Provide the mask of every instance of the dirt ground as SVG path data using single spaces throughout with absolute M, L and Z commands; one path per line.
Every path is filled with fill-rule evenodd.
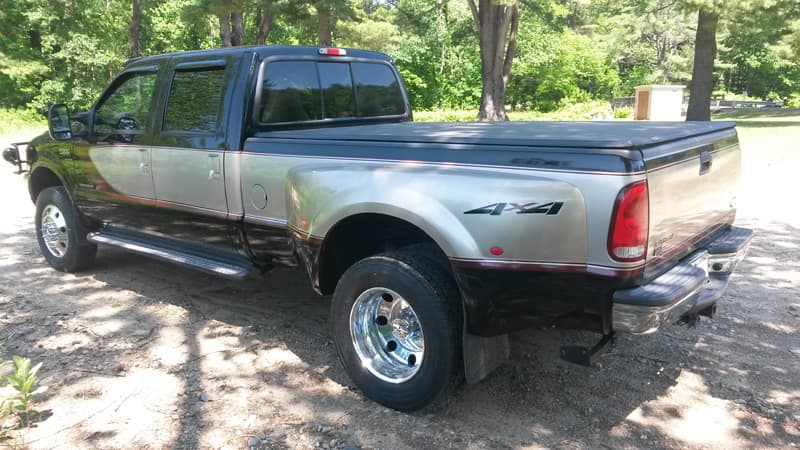
M 55 272 L 45 263 L 34 240 L 33 212 L 24 183 L 4 162 L 0 167 L 0 338 L 3 342 L 1 372 L 9 372 L 11 355 L 21 354 L 43 363 L 39 378 L 49 389 L 35 399 L 36 421 L 31 427 L 12 429 L 0 445 L 15 448 L 204 448 L 491 449 L 518 448 L 784 448 L 800 446 L 800 214 L 796 205 L 800 167 L 800 126 L 784 128 L 756 125 L 742 129 L 745 169 L 738 224 L 755 228 L 758 233 L 747 259 L 740 266 L 714 320 L 703 319 L 695 328 L 671 327 L 645 337 L 622 336 L 594 368 L 576 366 L 558 359 L 561 343 L 589 342 L 590 336 L 570 331 L 532 330 L 511 335 L 512 358 L 481 384 L 461 386 L 448 402 L 424 413 L 402 414 L 368 401 L 352 386 L 340 366 L 328 334 L 328 299 L 315 296 L 302 272 L 274 271 L 261 280 L 237 283 L 102 247 L 95 268 L 77 275 Z

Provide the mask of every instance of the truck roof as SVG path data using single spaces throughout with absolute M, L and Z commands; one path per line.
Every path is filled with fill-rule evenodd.
M 298 139 L 400 142 L 412 142 L 460 144 L 475 144 L 536 147 L 630 149 L 641 148 L 678 140 L 685 139 L 734 128 L 735 122 L 657 122 L 605 121 L 564 122 L 552 121 L 535 121 L 531 122 L 480 122 L 460 123 L 412 122 L 363 126 L 355 126 L 279 131 L 256 134 L 261 137 L 273 138 Z
M 190 57 L 206 55 L 208 56 L 253 53 L 257 53 L 263 58 L 276 55 L 307 55 L 318 56 L 320 47 L 314 46 L 259 45 L 245 46 L 198 50 L 160 54 L 129 59 L 125 65 L 126 67 L 138 65 L 143 65 L 150 64 L 175 57 Z M 381 60 L 392 62 L 392 58 L 383 53 L 359 49 L 345 48 L 347 56 Z

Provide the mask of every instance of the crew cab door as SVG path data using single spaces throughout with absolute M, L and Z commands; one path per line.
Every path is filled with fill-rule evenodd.
M 113 82 L 90 113 L 93 117 L 90 121 L 91 129 L 75 141 L 75 148 L 78 177 L 77 202 L 82 211 L 93 218 L 104 222 L 137 226 L 146 221 L 153 207 L 154 188 L 151 170 L 151 152 L 152 134 L 155 124 L 151 113 L 154 105 L 154 92 L 158 71 L 158 66 L 138 68 L 124 72 Z
M 209 60 L 201 58 L 173 60 L 167 69 L 167 80 L 161 93 L 161 119 L 154 137 L 152 152 L 152 167 L 156 202 L 161 213 L 158 222 L 153 224 L 155 230 L 169 236 L 201 243 L 230 248 L 233 223 L 228 221 L 228 205 L 225 185 L 226 119 L 225 99 L 231 86 L 231 60 L 224 57 Z

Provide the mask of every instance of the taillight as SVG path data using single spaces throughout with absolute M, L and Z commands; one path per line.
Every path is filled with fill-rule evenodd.
M 346 56 L 346 50 L 342 48 L 319 48 L 318 52 L 322 55 L 337 56 Z
M 643 260 L 646 254 L 648 239 L 649 210 L 648 189 L 647 182 L 643 180 L 629 185 L 622 189 L 617 197 L 612 215 L 608 239 L 608 252 L 612 259 L 622 262 L 631 262 Z

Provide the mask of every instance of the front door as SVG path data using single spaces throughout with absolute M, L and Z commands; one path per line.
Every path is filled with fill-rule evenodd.
M 78 201 L 82 211 L 96 219 L 109 223 L 137 226 L 145 222 L 154 205 L 154 187 L 152 175 L 151 149 L 153 121 L 151 115 L 154 88 L 157 75 L 157 67 L 152 67 L 144 70 L 126 72 L 119 76 L 101 98 L 94 110 L 93 127 L 85 136 L 76 140 L 75 153 L 80 179 L 78 183 Z

